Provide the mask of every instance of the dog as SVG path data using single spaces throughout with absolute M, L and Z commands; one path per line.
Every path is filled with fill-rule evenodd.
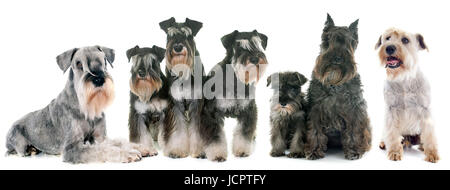
M 238 125 L 235 129 L 232 145 L 232 151 L 235 156 L 240 157 L 246 157 L 250 155 L 254 144 L 257 119 L 257 107 L 254 99 L 256 84 L 262 76 L 268 63 L 264 52 L 267 45 L 267 36 L 255 30 L 251 32 L 240 32 L 236 30 L 231 33 L 226 35 L 221 38 L 222 43 L 226 50 L 226 56 L 222 61 L 212 68 L 207 77 L 204 88 L 212 92 L 204 94 L 205 98 L 205 106 L 202 114 L 201 129 L 201 137 L 205 143 L 205 152 L 206 156 L 209 160 L 222 162 L 226 160 L 227 156 L 227 146 L 225 136 L 223 129 L 225 117 L 237 118 Z
M 150 48 L 140 48 L 138 45 L 133 48 L 129 49 L 126 53 L 129 62 L 131 59 L 133 63 L 131 70 L 130 90 L 129 135 L 130 142 L 138 143 L 145 147 L 149 156 L 154 156 L 158 154 L 157 150 L 155 149 L 154 142 L 157 142 L 158 134 L 163 125 L 164 118 L 166 114 L 166 110 L 168 103 L 168 82 L 160 67 L 160 64 L 164 58 L 166 50 L 157 46 L 154 46 Z
M 307 124 L 307 143 L 305 149 L 307 159 L 312 160 L 323 158 L 328 146 L 333 147 L 342 147 L 346 159 L 351 160 L 360 159 L 366 151 L 370 150 L 371 144 L 371 128 L 369 118 L 367 112 L 367 106 L 364 98 L 360 76 L 357 71 L 357 66 L 353 56 L 358 44 L 358 20 L 347 26 L 335 26 L 331 17 L 328 13 L 324 29 L 322 35 L 322 41 L 320 51 L 320 55 L 317 57 L 310 84 L 307 94 L 308 111 Z
M 141 146 L 117 140 L 107 140 L 106 135 L 106 127 L 104 109 L 111 104 L 114 98 L 114 86 L 113 81 L 107 70 L 107 63 L 113 63 L 115 55 L 114 50 L 106 47 L 96 46 L 73 48 L 57 56 L 57 64 L 63 72 L 69 71 L 69 76 L 64 90 L 44 108 L 30 113 L 14 123 L 7 135 L 7 154 L 17 154 L 21 156 L 29 156 L 41 152 L 53 155 L 63 154 L 63 161 L 71 163 L 104 162 L 132 162 L 141 160 L 143 150 Z
M 275 91 L 271 99 L 271 111 L 270 115 L 271 129 L 271 142 L 272 148 L 270 155 L 274 157 L 284 156 L 287 149 L 290 153 L 286 156 L 293 158 L 305 158 L 304 145 L 306 133 L 306 102 L 304 93 L 302 93 L 301 88 L 307 81 L 305 76 L 297 72 L 284 72 L 282 73 L 277 73 L 273 74 L 267 78 L 267 86 L 271 85 L 271 88 Z
M 420 145 L 419 149 L 423 150 L 426 156 L 425 161 L 436 163 L 439 159 L 437 147 L 437 141 L 435 136 L 430 107 L 430 86 L 424 75 L 419 68 L 418 53 L 419 51 L 428 49 L 421 34 L 411 34 L 396 28 L 392 28 L 385 31 L 380 37 L 375 48 L 379 50 L 378 54 L 381 61 L 381 65 L 386 68 L 387 77 L 384 88 L 384 96 L 386 104 L 386 121 L 383 137 L 380 147 L 384 150 L 385 146 L 388 150 L 388 159 L 396 161 L 402 159 L 403 153 L 403 146 L 408 147 L 415 145 Z
M 183 158 L 189 156 L 196 158 L 204 158 L 203 143 L 199 135 L 200 115 L 202 110 L 203 104 L 202 86 L 205 74 L 195 42 L 194 38 L 202 27 L 203 23 L 187 18 L 184 23 L 177 23 L 173 17 L 159 23 L 160 27 L 167 35 L 167 40 L 165 56 L 166 58 L 166 75 L 168 78 L 170 87 L 169 92 L 170 102 L 167 109 L 167 114 L 164 120 L 164 126 L 158 138 L 159 144 L 163 149 L 164 155 L 173 158 Z

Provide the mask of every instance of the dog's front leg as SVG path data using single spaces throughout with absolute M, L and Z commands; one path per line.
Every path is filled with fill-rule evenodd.
M 146 124 L 145 125 L 144 115 L 136 114 L 133 116 L 131 116 L 130 121 L 132 120 L 134 121 L 129 123 L 130 131 L 130 142 L 136 143 L 141 145 L 134 147 L 141 151 L 143 157 L 152 156 L 154 156 L 158 154 L 157 150 L 154 147 L 154 141 L 152 136 Z
M 276 124 L 273 124 L 271 132 L 271 141 L 272 149 L 270 153 L 271 156 L 274 157 L 284 156 L 285 155 L 286 145 L 286 131 L 287 126 L 276 126 Z
M 294 134 L 291 141 L 290 148 L 289 152 L 290 152 L 287 156 L 291 158 L 304 158 L 305 156 L 305 148 L 304 139 L 303 141 L 305 134 L 304 130 L 305 128 L 303 119 L 302 121 L 296 121 L 300 123 L 293 124 L 297 126 Z
M 310 114 L 307 123 L 307 131 L 306 136 L 307 142 L 305 147 L 305 151 L 306 157 L 309 160 L 315 160 L 323 158 L 325 155 L 325 151 L 327 150 L 327 146 L 328 138 L 324 133 L 321 126 L 320 125 L 319 111 L 318 111 L 314 109 L 310 111 Z
M 227 146 L 225 134 L 223 130 L 224 122 L 224 117 L 220 111 L 220 110 L 216 109 L 215 102 L 214 100 L 206 100 L 200 119 L 200 138 L 204 141 L 205 145 L 205 152 L 206 158 L 212 161 L 216 161 L 221 162 L 226 161 L 228 152 L 227 151 Z
M 370 123 L 366 113 L 364 110 L 353 111 L 349 116 L 342 119 L 349 122 L 344 123 L 346 124 L 345 128 L 341 135 L 344 154 L 346 159 L 351 160 L 356 160 L 361 158 L 365 152 L 369 150 L 371 146 L 371 134 Z
M 421 120 L 422 132 L 420 137 L 423 149 L 426 156 L 425 160 L 429 162 L 435 163 L 440 159 L 438 154 L 437 145 L 437 141 L 435 137 L 434 130 L 434 128 L 431 121 L 431 118 L 427 117 L 422 122 Z
M 396 111 L 395 109 L 391 109 L 390 111 L 387 115 L 384 133 L 383 137 L 384 143 L 388 151 L 388 157 L 389 159 L 394 161 L 398 161 L 402 159 L 403 151 L 402 139 L 403 139 L 401 132 L 400 120 L 400 111 Z
M 250 155 L 253 148 L 255 137 L 255 133 L 257 121 L 257 109 L 254 100 L 249 106 L 249 108 L 242 112 L 237 118 L 238 125 L 235 129 L 233 138 L 232 153 L 237 157 L 246 157 Z

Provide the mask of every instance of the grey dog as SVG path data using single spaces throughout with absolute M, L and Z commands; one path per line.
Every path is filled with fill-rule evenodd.
M 329 14 L 323 31 L 320 55 L 317 58 L 310 85 L 307 95 L 308 106 L 307 133 L 307 142 L 305 150 L 307 159 L 316 159 L 323 158 L 328 146 L 335 146 L 342 147 L 346 159 L 353 160 L 361 158 L 364 153 L 370 149 L 371 143 L 371 129 L 368 115 L 366 102 L 363 97 L 360 76 L 357 71 L 354 55 L 358 42 L 358 19 L 348 27 L 344 26 L 335 26 L 332 19 Z
M 69 78 L 63 91 L 43 109 L 30 113 L 14 123 L 7 136 L 7 140 L 6 145 L 8 154 L 17 154 L 21 156 L 28 156 L 34 152 L 41 152 L 54 155 L 63 154 L 63 161 L 73 163 L 100 162 L 110 161 L 113 162 L 126 162 L 137 161 L 141 159 L 140 146 L 116 140 L 107 140 L 104 110 L 114 100 L 114 87 L 112 79 L 107 70 L 107 61 L 112 65 L 115 55 L 113 49 L 99 46 L 91 46 L 82 48 L 74 48 L 63 53 L 57 56 L 57 63 L 60 69 L 64 72 L 69 71 Z
M 297 72 L 283 72 L 281 73 L 275 73 L 267 78 L 267 86 L 271 85 L 271 88 L 275 91 L 271 99 L 271 112 L 270 116 L 271 126 L 271 140 L 272 148 L 270 155 L 274 157 L 284 156 L 287 149 L 290 153 L 286 156 L 293 158 L 305 158 L 304 149 L 304 144 L 306 136 L 306 102 L 304 93 L 302 93 L 301 88 L 307 81 L 305 76 Z

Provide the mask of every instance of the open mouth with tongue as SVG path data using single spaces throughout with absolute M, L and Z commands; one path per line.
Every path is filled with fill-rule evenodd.
M 398 58 L 393 56 L 389 56 L 388 58 L 387 56 L 386 67 L 387 69 L 388 67 L 392 69 L 394 69 L 400 67 L 400 66 L 402 63 L 402 61 Z

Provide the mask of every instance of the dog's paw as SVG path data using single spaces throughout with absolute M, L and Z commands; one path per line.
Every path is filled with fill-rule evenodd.
M 346 153 L 345 156 L 346 159 L 349 160 L 357 160 L 361 158 L 362 158 L 363 154 L 364 153 Z
M 270 156 L 274 157 L 278 157 L 285 156 L 285 153 L 281 151 L 273 151 L 273 149 L 270 153 Z
M 220 156 L 215 156 L 215 157 L 211 159 L 211 161 L 220 162 L 225 162 L 226 161 L 226 157 Z
M 191 157 L 199 159 L 205 159 L 206 158 L 206 154 L 204 153 L 201 153 L 197 154 L 192 154 Z
M 142 158 L 142 157 L 141 153 L 137 150 L 132 150 L 128 151 L 124 151 L 122 154 L 122 157 L 121 162 L 124 163 L 128 163 L 140 161 Z
M 233 152 L 233 154 L 237 157 L 247 157 L 251 154 L 249 152 L 237 151 L 238 152 Z
M 389 160 L 395 161 L 399 161 L 402 160 L 402 152 L 400 151 L 392 151 L 392 150 L 388 152 L 388 156 Z
M 310 153 L 306 155 L 306 159 L 311 160 L 316 160 L 321 159 L 325 157 L 325 153 L 323 152 L 314 152 Z
M 304 152 L 292 152 L 288 154 L 287 157 L 292 158 L 305 158 L 306 156 Z
M 426 154 L 425 162 L 426 161 L 433 163 L 437 163 L 439 159 L 440 159 L 438 154 L 437 151 L 432 151 L 424 153 Z
M 379 147 L 380 149 L 385 150 L 386 148 L 386 146 L 384 142 L 382 142 L 384 141 L 380 142 Z
M 175 159 L 182 158 L 186 158 L 188 155 L 184 153 L 178 152 L 170 152 L 169 154 L 168 152 L 168 157 Z

